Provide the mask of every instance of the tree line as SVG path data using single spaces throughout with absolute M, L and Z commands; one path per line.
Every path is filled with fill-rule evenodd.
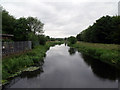
M 120 16 L 110 16 L 106 15 L 108 16 L 104 16 L 97 20 L 96 21 L 93 25 L 88 27 L 88 28 L 77 35 L 76 37 L 78 41 L 82 41 L 96 43 L 101 43 L 116 44 L 120 44 Z
M 44 25 L 44 23 L 43 23 L 36 17 L 26 17 L 28 18 L 22 17 L 18 18 L 18 19 L 13 16 L 9 14 L 9 12 L 4 9 L 2 11 L 2 33 L 5 34 L 10 34 L 14 35 L 11 39 L 3 40 L 4 41 L 32 41 L 33 46 L 35 46 L 39 44 L 40 44 L 44 45 L 46 41 L 50 41 L 61 40 L 63 39 L 57 38 L 59 39 L 52 38 L 48 36 L 43 35 L 44 31 L 43 29 Z

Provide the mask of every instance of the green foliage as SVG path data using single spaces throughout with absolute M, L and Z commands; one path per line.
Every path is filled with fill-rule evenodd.
M 3 28 L 1 29 L 3 29 L 3 33 L 8 34 L 13 34 L 14 36 L 12 39 L 12 40 L 17 41 L 24 41 L 31 40 L 34 48 L 37 44 L 38 46 L 40 41 L 40 44 L 45 44 L 45 36 L 40 35 L 39 37 L 38 34 L 42 34 L 43 32 L 43 28 L 44 24 L 38 19 L 33 17 L 30 17 L 26 18 L 22 17 L 18 19 L 14 18 L 11 14 L 10 16 L 9 14 L 6 10 L 2 10 L 2 22 L 3 20 L 2 24 Z
M 55 41 L 55 38 L 50 38 L 50 41 Z
M 13 37 L 14 39 L 12 40 L 17 41 L 26 41 L 28 37 L 28 30 L 27 19 L 23 17 L 15 20 L 15 25 L 14 32 L 12 34 L 15 36 Z
M 95 23 L 91 26 L 90 26 L 85 30 L 81 32 L 81 33 L 77 35 L 77 40 L 80 41 L 90 42 L 97 43 L 111 43 L 120 44 L 120 38 L 119 40 L 120 34 L 120 16 L 112 16 L 114 17 L 107 16 L 103 16 L 103 17 L 95 21 L 97 22 Z
M 40 35 L 38 36 L 39 42 L 40 45 L 45 45 L 46 43 L 47 38 L 43 35 Z
M 50 46 L 53 46 L 57 44 L 61 44 L 64 42 L 48 42 L 43 46 L 44 45 L 40 45 L 33 48 L 35 49 L 32 49 L 32 51 L 27 52 L 21 55 L 15 56 L 8 58 L 3 59 L 2 62 L 2 77 L 3 81 L 10 77 L 15 76 L 13 75 L 17 75 L 17 72 L 20 72 L 26 68 L 32 66 L 36 66 L 40 63 L 38 62 L 42 62 L 45 56 L 46 51 L 48 50 Z
M 14 41 L 32 41 L 32 47 L 36 47 L 38 45 L 45 45 L 46 41 L 61 41 L 64 39 L 60 38 L 51 38 L 48 36 L 41 35 L 44 33 L 43 28 L 44 25 L 38 18 L 34 17 L 28 17 L 26 18 L 22 17 L 18 19 L 17 19 L 10 15 L 9 14 L 7 11 L 4 10 L 2 11 L 3 17 L 2 16 L 3 22 L 3 33 L 9 34 L 13 34 L 15 36 L 11 39 Z
M 39 20 L 36 18 L 32 17 L 28 17 L 27 19 L 29 28 L 29 30 L 34 32 L 34 34 L 40 33 L 38 34 L 43 33 L 43 28 L 44 24 Z
M 9 78 L 9 75 L 14 74 L 14 73 L 23 69 L 32 65 L 35 65 L 37 62 L 37 64 L 42 60 L 43 60 L 44 55 L 45 57 L 45 53 L 48 48 L 45 47 L 47 46 L 39 46 L 35 48 L 32 50 L 33 51 L 27 53 L 20 56 L 10 58 L 3 60 L 2 69 L 2 74 L 3 72 L 2 76 L 3 74 L 3 79 L 5 79 Z
M 75 44 L 77 41 L 78 40 L 74 37 L 72 36 L 68 38 L 68 40 L 71 44 Z
M 71 45 L 71 46 L 78 49 L 78 51 L 79 51 L 85 54 L 89 55 L 94 58 L 102 61 L 108 63 L 117 67 L 119 67 L 120 63 L 120 56 L 119 58 L 120 52 L 118 50 L 118 45 L 108 44 L 99 44 L 95 43 L 97 44 L 93 43 L 88 43 L 80 42 L 82 43 L 78 43 Z
M 37 40 L 39 40 L 37 34 L 36 36 L 33 32 L 29 32 L 31 33 L 28 33 L 27 39 L 30 41 L 32 41 L 32 47 L 34 47 L 38 45 L 39 45 L 39 41 Z
M 52 38 L 49 37 L 49 41 L 64 41 L 64 39 L 62 38 L 54 38 L 50 37 Z
M 76 36 L 77 40 L 77 41 L 81 41 L 82 39 L 81 38 L 81 34 L 79 34 Z
M 6 10 L 2 10 L 2 33 L 13 34 L 15 26 L 14 23 L 15 25 L 15 18 L 11 15 L 9 15 L 9 14 Z
M 46 36 L 46 41 L 50 41 L 50 37 L 48 36 Z

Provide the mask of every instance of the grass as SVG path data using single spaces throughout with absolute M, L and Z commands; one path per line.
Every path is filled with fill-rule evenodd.
M 106 44 L 92 43 L 82 42 L 78 42 L 75 44 L 70 45 L 70 46 L 78 49 L 78 51 L 88 55 L 94 58 L 110 64 L 115 66 L 120 69 L 119 65 L 120 67 L 120 47 L 119 49 L 120 45 L 110 44 Z
M 6 80 L 11 77 L 13 77 L 19 74 L 23 71 L 25 71 L 23 70 L 29 67 L 34 66 L 36 66 L 40 64 L 38 63 L 43 61 L 46 54 L 45 54 L 47 50 L 48 50 L 50 46 L 55 46 L 53 45 L 64 43 L 62 42 L 47 42 L 46 45 L 42 46 L 44 45 L 40 45 L 36 47 L 32 50 L 28 52 L 22 53 L 24 54 L 16 55 L 11 57 L 5 58 L 2 60 L 2 79 L 3 83 L 8 81 Z
M 97 48 L 109 50 L 119 50 L 120 49 L 120 45 L 112 44 L 105 44 L 97 43 L 93 43 L 81 42 L 76 42 L 78 43 L 83 46 L 83 45 L 86 46 Z

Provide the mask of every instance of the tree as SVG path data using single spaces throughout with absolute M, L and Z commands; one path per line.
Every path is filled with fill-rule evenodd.
M 27 37 L 29 41 L 32 41 L 32 46 L 33 48 L 38 45 L 39 45 L 39 40 L 37 34 L 36 36 L 33 32 L 29 32 L 31 33 L 28 33 L 28 37 Z
M 22 17 L 18 19 L 15 18 L 11 15 L 5 10 L 2 10 L 2 22 L 3 20 L 2 25 L 2 32 L 6 34 L 12 34 L 14 35 L 13 40 L 16 41 L 24 41 L 28 40 L 32 41 L 33 47 L 40 44 L 45 44 L 46 40 L 46 37 L 43 35 L 39 35 L 43 33 L 43 28 L 44 24 L 39 20 L 37 18 L 31 17 L 26 18 Z M 49 37 L 48 38 L 49 40 Z
M 22 18 L 16 19 L 15 26 L 15 28 L 13 29 L 15 29 L 13 33 L 14 35 L 14 40 L 17 41 L 23 41 L 28 40 L 28 35 L 29 31 L 28 30 L 27 19 L 23 17 Z
M 29 31 L 33 31 L 35 33 L 33 34 L 38 34 L 43 33 L 43 28 L 44 24 L 39 20 L 36 18 L 32 17 L 28 17 L 27 19 L 29 28 Z
M 79 42 L 80 39 L 81 40 L 86 42 L 101 43 L 113 43 L 120 44 L 120 38 L 119 40 L 120 34 L 120 16 L 114 16 L 112 17 L 108 16 L 104 16 L 99 19 L 97 20 L 96 21 L 93 25 L 88 27 L 87 29 L 83 31 L 79 34 L 76 36 Z
M 78 33 L 76 37 L 78 41 L 79 41 L 83 40 L 81 38 L 81 32 L 79 35 Z
M 2 33 L 7 34 L 13 34 L 15 26 L 14 27 L 15 19 L 12 15 L 8 15 L 10 14 L 5 10 L 2 10 Z
M 45 45 L 46 43 L 46 37 L 43 35 L 38 35 L 39 44 L 41 45 Z
M 77 39 L 73 36 L 72 36 L 68 38 L 68 40 L 71 44 L 75 44 L 77 41 Z
M 46 40 L 49 41 L 50 41 L 50 37 L 48 36 L 46 36 Z

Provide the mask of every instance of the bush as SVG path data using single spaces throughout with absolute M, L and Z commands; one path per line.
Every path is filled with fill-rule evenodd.
M 39 45 L 38 39 L 38 35 L 37 37 L 33 32 L 30 32 L 28 35 L 28 40 L 32 41 L 32 48 L 33 48 L 38 45 Z
M 43 35 L 39 35 L 38 38 L 40 46 L 41 45 L 45 45 L 46 43 L 46 37 Z

